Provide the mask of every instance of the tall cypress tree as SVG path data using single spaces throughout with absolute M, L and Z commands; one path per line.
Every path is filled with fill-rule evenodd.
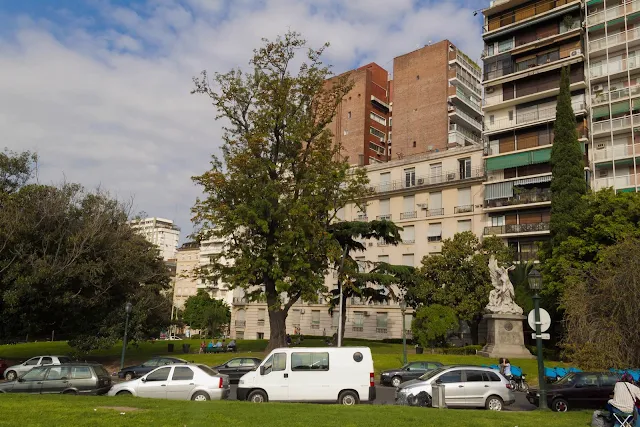
M 578 140 L 575 115 L 571 104 L 570 75 L 569 67 L 562 68 L 560 90 L 557 101 L 556 120 L 554 126 L 554 140 L 551 152 L 550 162 L 552 167 L 551 195 L 552 195 L 550 228 L 552 247 L 556 246 L 568 238 L 572 233 L 574 220 L 581 209 L 582 197 L 586 192 L 586 184 L 582 149 Z

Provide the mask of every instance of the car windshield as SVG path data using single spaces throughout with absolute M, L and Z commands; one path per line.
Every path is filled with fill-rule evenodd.
M 217 376 L 217 372 L 207 366 L 203 365 L 198 365 L 199 368 L 206 373 L 211 376 Z
M 554 384 L 563 385 L 574 385 L 577 379 L 577 377 L 575 373 L 569 373 L 563 377 Z
M 427 380 L 432 378 L 441 373 L 445 371 L 445 369 L 443 368 L 439 368 L 434 370 L 429 371 L 423 375 L 418 378 L 421 380 Z

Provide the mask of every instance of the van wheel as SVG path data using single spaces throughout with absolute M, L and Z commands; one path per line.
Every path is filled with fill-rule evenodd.
M 391 381 L 392 386 L 396 388 L 400 386 L 402 382 L 402 381 L 401 377 L 397 376 L 394 376 Z
M 248 396 L 247 400 L 253 403 L 264 403 L 268 401 L 268 399 L 266 393 L 260 390 L 253 390 Z
M 5 374 L 5 379 L 10 382 L 13 381 L 15 381 L 17 377 L 17 373 L 14 371 L 10 371 Z
M 357 394 L 355 392 L 351 391 L 345 391 L 340 394 L 338 399 L 338 403 L 347 406 L 351 406 L 355 405 L 359 403 L 359 399 Z
M 496 411 L 501 411 L 503 408 L 503 400 L 498 396 L 490 396 L 487 400 L 485 405 L 486 409 Z

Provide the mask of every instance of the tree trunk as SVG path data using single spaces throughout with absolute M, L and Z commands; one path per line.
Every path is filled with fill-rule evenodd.
M 344 346 L 344 340 L 346 323 L 347 303 L 347 295 L 344 291 L 344 287 L 343 286 L 342 307 L 342 311 L 341 316 L 342 326 L 341 333 L 342 331 L 341 341 Z M 336 344 L 337 346 L 337 341 Z
M 270 339 L 265 352 L 268 353 L 274 349 L 279 348 L 286 347 L 286 320 L 288 313 L 281 309 L 276 310 L 272 310 L 270 305 L 268 312 L 270 327 Z

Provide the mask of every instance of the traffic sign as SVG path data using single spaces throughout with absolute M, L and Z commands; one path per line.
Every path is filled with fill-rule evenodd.
M 548 333 L 542 333 L 541 335 L 541 339 L 544 340 L 549 340 L 550 338 L 550 334 Z M 536 333 L 532 333 L 532 339 L 536 340 Z
M 541 308 L 540 309 L 541 332 L 544 332 L 548 330 L 551 324 L 551 319 L 549 313 L 545 309 Z M 531 310 L 528 315 L 528 323 L 532 330 L 536 331 L 535 318 L 535 310 Z

